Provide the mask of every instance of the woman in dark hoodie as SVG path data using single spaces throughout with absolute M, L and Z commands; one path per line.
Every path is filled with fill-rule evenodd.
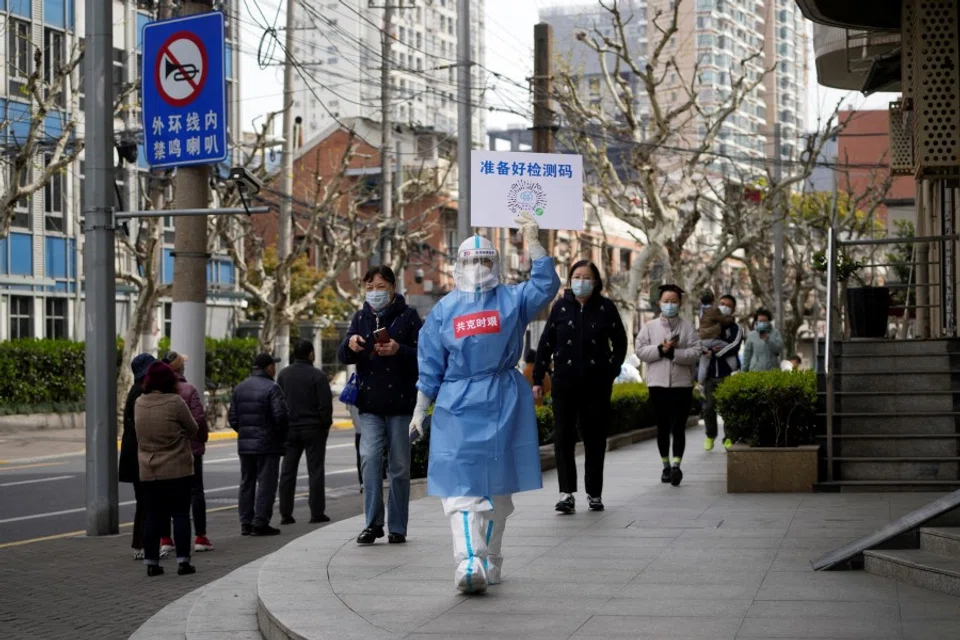
M 601 295 L 603 284 L 598 268 L 591 261 L 583 260 L 573 265 L 563 297 L 554 304 L 539 343 L 533 377 L 535 399 L 543 395 L 542 387 L 545 376 L 553 361 L 552 392 L 555 428 L 554 443 L 559 482 L 560 498 L 555 508 L 559 513 L 574 514 L 578 478 L 575 457 L 578 421 L 585 451 L 585 487 L 590 510 L 603 511 L 602 501 L 603 473 L 611 392 L 614 379 L 618 376 L 627 350 L 627 338 L 618 310 L 611 300 Z
M 119 482 L 132 483 L 136 502 L 132 536 L 133 560 L 140 560 L 144 559 L 143 542 L 143 534 L 146 511 L 139 479 L 138 458 L 138 448 L 135 427 L 134 410 L 136 401 L 143 393 L 143 385 L 148 368 L 157 360 L 149 353 L 141 353 L 132 360 L 131 367 L 134 377 L 134 381 L 127 395 L 123 417 L 123 429 L 119 459 L 118 478 Z
M 418 338 L 422 322 L 416 310 L 407 305 L 402 295 L 396 292 L 396 277 L 391 269 L 386 265 L 371 267 L 363 278 L 366 291 L 366 300 L 363 308 L 354 315 L 338 354 L 339 360 L 345 365 L 356 365 L 359 390 L 356 406 L 359 411 L 361 471 L 363 486 L 366 527 L 356 540 L 361 545 L 371 544 L 384 535 L 384 507 L 382 495 L 382 470 L 386 457 L 390 481 L 388 519 L 390 543 L 404 543 L 406 539 L 409 504 L 411 453 L 409 426 L 417 399 L 416 383 L 418 378 L 417 352 Z

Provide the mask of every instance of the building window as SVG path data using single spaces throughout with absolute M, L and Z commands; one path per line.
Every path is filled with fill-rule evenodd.
M 10 308 L 10 339 L 33 338 L 32 323 L 32 316 L 33 298 L 24 296 L 12 296 L 9 298 Z
M 11 225 L 16 228 L 31 229 L 30 202 L 30 196 L 24 196 L 17 201 L 14 205 L 14 214 L 11 221 Z M 28 168 L 21 179 L 21 184 L 29 183 L 30 179 L 30 172 Z M 9 172 L 9 184 L 12 184 L 14 179 L 14 170 L 11 165 Z
M 53 89 L 54 99 L 54 104 L 61 107 L 65 105 L 64 94 L 64 82 L 60 81 L 64 59 L 64 33 L 49 28 L 44 30 L 44 50 L 43 54 L 44 78 L 48 92 Z
M 172 335 L 172 303 L 164 303 L 163 308 L 163 336 L 169 339 Z
M 8 19 L 6 27 L 8 35 L 7 44 L 8 75 L 9 81 L 8 94 L 13 95 L 21 95 L 21 89 L 25 86 L 27 78 L 31 71 L 31 46 L 30 23 L 25 21 L 14 19 Z
M 67 338 L 66 311 L 67 303 L 66 299 L 60 298 L 48 298 L 46 301 L 46 326 L 45 339 L 63 339 Z
M 123 94 L 124 88 L 124 66 L 126 54 L 123 49 L 113 48 L 113 94 L 115 98 Z
M 65 171 L 61 170 L 53 173 L 48 181 L 44 186 L 45 231 L 65 232 L 64 213 Z M 51 158 L 50 154 L 45 154 L 45 161 L 48 165 Z

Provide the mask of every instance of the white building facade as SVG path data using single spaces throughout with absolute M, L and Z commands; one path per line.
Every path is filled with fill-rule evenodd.
M 0 240 L 0 340 L 27 338 L 49 338 L 84 339 L 83 232 L 82 228 L 84 165 L 82 157 L 65 171 L 54 176 L 47 186 L 18 204 L 9 236 Z M 33 69 L 35 51 L 42 51 L 48 81 L 56 67 L 79 53 L 85 26 L 83 0 L 0 0 L 0 30 L 5 36 L 0 55 L 0 119 L 10 123 L 0 131 L 0 143 L 8 154 L 14 151 L 27 132 L 32 106 L 20 89 Z M 115 143 L 137 144 L 138 155 L 136 164 L 116 164 L 117 210 L 146 209 L 143 198 L 149 172 L 143 151 L 139 104 L 140 50 L 142 28 L 150 19 L 156 3 L 149 0 L 114 0 L 113 86 L 116 95 L 132 84 L 136 88 L 115 119 Z M 231 334 L 242 298 L 236 283 L 234 264 L 225 256 L 213 255 L 208 266 L 208 306 L 207 335 L 221 337 Z M 44 118 L 43 133 L 45 141 L 36 159 L 36 166 L 43 165 L 44 152 L 59 136 L 65 123 L 77 122 L 76 137 L 83 138 L 83 65 L 81 61 L 55 110 Z M 240 140 L 239 95 L 239 44 L 235 10 L 238 0 L 221 2 L 227 16 L 226 60 L 229 140 Z M 128 325 L 136 291 L 117 282 L 117 332 L 122 335 Z M 173 219 L 165 219 L 161 275 L 164 283 L 173 282 Z M 170 335 L 170 299 L 162 300 L 156 316 L 156 336 Z M 133 220 L 126 227 L 118 225 L 118 246 L 124 233 L 134 243 L 139 225 Z M 133 258 L 118 250 L 118 268 L 136 269 Z M 5 184 L 11 177 L 9 173 L 0 177 Z
M 296 96 L 293 110 L 302 117 L 305 137 L 313 138 L 339 119 L 359 117 L 380 121 L 383 6 L 387 1 L 394 5 L 391 34 L 390 86 L 393 94 L 392 115 L 394 122 L 415 129 L 432 129 L 455 136 L 458 122 L 457 71 L 457 0 L 407 1 L 330 0 L 324 2 L 298 3 L 294 57 L 301 63 L 300 72 L 295 75 Z M 485 132 L 484 89 L 487 75 L 484 69 L 484 1 L 476 0 L 471 5 L 472 80 L 473 140 L 479 145 Z

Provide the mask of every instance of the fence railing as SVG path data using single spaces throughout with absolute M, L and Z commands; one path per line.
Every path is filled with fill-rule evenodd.
M 828 233 L 827 260 L 827 295 L 824 354 L 827 480 L 834 481 L 835 363 L 835 343 L 850 335 L 850 311 L 840 293 L 846 291 L 846 282 L 840 283 L 840 270 L 859 271 L 869 272 L 872 281 L 882 281 L 885 288 L 902 293 L 902 304 L 890 305 L 885 320 L 886 334 L 882 337 L 890 337 L 890 317 L 899 317 L 893 339 L 918 339 L 956 336 L 957 328 L 955 295 L 957 290 L 956 246 L 959 235 L 843 240 L 838 238 L 833 228 Z M 877 249 L 885 246 L 907 249 L 901 259 L 892 259 L 886 252 L 879 261 L 875 261 Z M 892 268 L 897 278 L 902 278 L 903 271 L 907 272 L 906 282 L 888 277 Z M 866 261 L 848 257 L 858 249 Z

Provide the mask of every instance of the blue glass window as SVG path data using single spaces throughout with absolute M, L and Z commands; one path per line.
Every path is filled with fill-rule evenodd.
M 173 279 L 173 258 L 171 249 L 163 249 L 162 264 L 162 282 L 167 283 L 172 283 Z
M 66 28 L 67 9 L 66 6 L 68 0 L 44 0 L 43 5 L 43 19 L 46 24 L 57 26 L 61 28 Z
M 141 13 L 137 13 L 136 23 L 137 33 L 137 46 L 138 50 L 142 50 L 142 39 L 143 29 L 145 25 L 152 21 L 150 17 L 146 15 Z
M 67 264 L 68 260 L 67 251 L 67 243 L 65 238 L 49 237 L 45 237 L 45 268 L 46 276 L 52 278 L 67 278 Z
M 9 8 L 11 13 L 28 18 L 32 18 L 32 4 L 31 0 L 8 0 Z
M 8 242 L 6 238 L 0 240 L 0 274 L 6 275 L 8 271 L 8 252 L 7 250 Z M 1 3 L 4 0 L 0 0 Z
M 31 234 L 15 233 L 11 233 L 9 237 L 10 257 L 10 274 L 17 275 L 33 275 L 33 237 Z
M 225 72 L 226 78 L 233 78 L 233 50 L 231 45 L 227 44 L 225 47 Z

